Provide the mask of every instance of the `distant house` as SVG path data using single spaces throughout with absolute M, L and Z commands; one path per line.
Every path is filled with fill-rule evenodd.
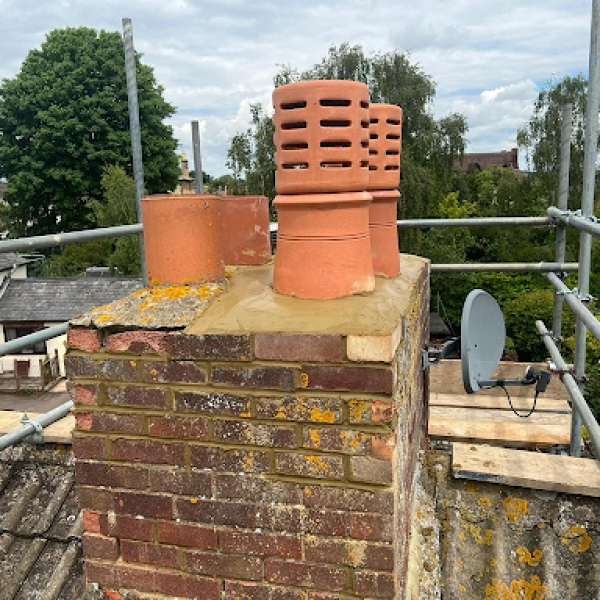
M 133 278 L 93 277 L 80 277 L 82 278 L 28 279 L 9 278 L 2 286 L 0 300 L 0 343 L 16 339 L 56 324 L 62 323 L 95 307 L 110 303 L 129 294 L 142 287 L 142 280 Z M 15 360 L 29 360 L 28 377 L 39 377 L 39 359 L 47 356 L 54 356 L 57 349 L 59 357 L 61 374 L 64 374 L 64 357 L 66 336 L 60 336 L 23 350 L 19 354 L 8 355 L 0 358 L 0 373 L 15 370 Z
M 457 159 L 454 163 L 454 169 L 470 172 L 485 170 L 494 167 L 500 167 L 510 169 L 518 172 L 519 168 L 518 163 L 518 148 L 513 148 L 509 151 L 481 153 L 468 153 L 464 154 L 462 161 Z
M 28 277 L 28 266 L 35 262 L 42 260 L 44 257 L 40 255 L 32 255 L 16 253 L 0 253 L 0 283 L 1 285 L 9 274 L 12 279 L 22 279 Z

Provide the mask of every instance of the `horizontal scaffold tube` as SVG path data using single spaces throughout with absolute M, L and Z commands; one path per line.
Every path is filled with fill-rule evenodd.
M 46 413 L 41 415 L 18 427 L 12 431 L 0 437 L 0 451 L 21 441 L 30 435 L 34 434 L 39 428 L 43 428 L 63 418 L 68 415 L 73 405 L 73 401 L 69 401 Z
M 585 325 L 596 338 L 600 341 L 600 322 L 596 317 L 579 298 L 575 290 L 571 290 L 555 273 L 546 273 L 545 276 L 553 286 L 558 294 L 563 295 L 565 301 L 576 315 L 582 320 Z
M 577 229 L 592 234 L 593 236 L 600 237 L 600 225 L 594 221 L 575 214 L 568 211 L 562 211 L 556 207 L 550 207 L 546 210 L 551 217 Z
M 93 229 L 24 238 L 15 239 L 11 239 L 0 241 L 0 253 L 29 251 L 38 248 L 54 247 L 72 243 L 85 242 L 99 239 L 114 238 L 129 235 L 138 234 L 143 231 L 142 224 L 137 224 Z
M 542 262 L 538 263 L 469 263 L 447 264 L 431 264 L 431 272 L 444 273 L 477 272 L 540 272 L 544 273 L 551 272 L 569 272 L 578 270 L 578 263 L 547 263 Z
M 63 323 L 61 324 L 55 325 L 16 339 L 8 342 L 0 343 L 0 356 L 3 356 L 19 352 L 24 349 L 32 346 L 38 343 L 43 342 L 61 335 L 67 333 L 68 323 Z
M 578 412 L 587 430 L 593 451 L 596 458 L 600 458 L 600 427 L 580 390 L 576 381 L 572 374 L 567 371 L 567 366 L 552 337 L 543 322 L 539 320 L 536 323 L 536 327 L 557 369 L 563 373 L 562 380 L 572 400 L 574 407 Z

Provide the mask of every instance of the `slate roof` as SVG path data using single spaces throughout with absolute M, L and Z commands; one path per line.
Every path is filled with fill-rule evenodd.
M 26 600 L 37 598 L 48 600 L 75 600 L 81 598 L 84 590 L 83 566 L 81 545 L 82 517 L 74 489 L 73 459 L 70 447 L 46 445 L 39 449 L 25 446 L 9 448 L 0 454 L 0 600 Z
M 129 294 L 142 287 L 141 279 L 131 278 L 87 278 L 22 279 L 12 279 L 0 300 L 0 322 L 44 321 L 49 322 L 66 321 L 93 308 L 110 303 Z
M 42 257 L 37 256 L 27 255 L 16 253 L 0 253 L 0 271 L 11 269 L 15 265 L 19 266 L 21 265 L 30 263 L 38 260 Z

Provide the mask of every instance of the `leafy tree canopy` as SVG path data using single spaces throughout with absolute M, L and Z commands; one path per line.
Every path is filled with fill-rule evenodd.
M 123 44 L 118 32 L 97 31 L 87 28 L 68 28 L 51 31 L 40 48 L 30 51 L 17 75 L 4 81 L 0 88 L 0 175 L 7 178 L 8 219 L 12 235 L 31 235 L 78 229 L 94 223 L 91 203 L 101 198 L 101 179 L 104 166 L 108 164 L 120 165 L 131 172 L 131 156 Z M 179 173 L 172 129 L 162 121 L 174 113 L 174 107 L 164 100 L 162 87 L 157 84 L 151 68 L 141 63 L 137 56 L 137 73 L 146 187 L 149 193 L 163 192 L 175 187 Z

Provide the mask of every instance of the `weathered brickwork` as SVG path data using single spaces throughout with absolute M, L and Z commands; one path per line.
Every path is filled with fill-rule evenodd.
M 428 281 L 425 273 L 411 294 L 411 308 L 399 325 L 399 343 L 394 358 L 384 363 L 378 350 L 370 362 L 357 363 L 349 354 L 345 335 L 275 334 L 197 336 L 157 331 L 100 332 L 81 328 L 70 331 L 71 346 L 66 362 L 77 421 L 74 444 L 79 499 L 84 510 L 86 574 L 88 582 L 98 584 L 109 597 L 114 591 L 209 600 L 366 600 L 402 598 L 403 594 L 417 454 L 424 440 L 426 411 L 420 353 L 428 328 Z

